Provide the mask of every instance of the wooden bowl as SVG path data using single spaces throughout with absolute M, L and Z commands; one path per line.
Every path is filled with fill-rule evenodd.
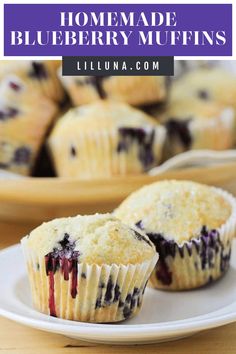
M 81 181 L 73 179 L 51 178 L 31 178 L 15 180 L 5 180 L 0 182 L 0 220 L 19 222 L 24 222 L 37 224 L 53 218 L 79 214 L 89 214 L 97 212 L 104 212 L 111 211 L 118 206 L 120 202 L 132 192 L 146 184 L 165 179 L 183 179 L 196 181 L 221 187 L 236 195 L 236 163 L 231 163 L 218 166 L 203 168 L 191 168 L 173 171 L 154 176 L 144 175 L 114 178 L 105 180 Z

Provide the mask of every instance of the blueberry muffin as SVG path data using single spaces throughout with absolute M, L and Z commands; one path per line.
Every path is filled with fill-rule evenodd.
M 160 162 L 162 155 L 162 148 L 165 138 L 165 129 L 149 116 L 141 111 L 122 103 L 102 100 L 93 103 L 72 109 L 59 120 L 53 130 L 49 138 L 49 146 L 56 170 L 58 175 L 64 177 L 77 177 L 82 179 L 101 178 L 121 175 L 138 174 L 143 172 L 156 165 Z
M 171 157 L 179 153 L 190 150 L 202 149 L 219 150 L 231 149 L 234 145 L 234 135 L 235 115 L 234 108 L 223 106 L 214 101 L 209 102 L 201 101 L 192 97 L 184 99 L 176 100 L 171 99 L 165 111 L 161 116 L 161 122 L 165 127 L 167 132 L 167 136 L 165 148 L 165 158 Z
M 57 113 L 58 109 L 56 105 L 33 86 L 29 82 L 27 83 L 17 76 L 13 75 L 8 75 L 0 81 L 0 168 L 24 175 L 30 175 L 40 148 L 44 140 L 45 136 Z
M 236 232 L 236 200 L 226 192 L 220 189 L 188 181 L 162 181 L 146 186 L 129 196 L 118 208 L 115 212 L 115 216 L 131 227 L 137 227 L 144 232 L 155 245 L 159 256 L 159 260 L 150 278 L 151 287 L 170 290 L 180 290 L 197 288 L 218 279 L 226 272 L 229 267 L 232 240 Z
M 150 105 L 148 104 L 159 103 L 165 101 L 167 93 L 167 81 L 165 77 L 151 76 L 101 76 L 97 77 L 91 76 L 61 76 L 61 80 L 71 99 L 74 106 L 77 106 L 93 102 L 97 100 L 106 98 L 127 103 L 135 106 Z
M 38 310 L 49 315 L 71 320 L 93 322 L 113 322 L 125 320 L 137 314 L 141 307 L 146 284 L 158 258 L 155 248 L 148 238 L 142 233 L 125 225 L 109 214 L 97 214 L 89 216 L 79 216 L 57 219 L 43 224 L 34 230 L 21 241 L 27 265 L 34 306 Z
M 211 67 L 206 67 L 193 70 L 184 75 L 172 83 L 169 94 L 169 99 L 164 111 L 160 112 L 159 107 L 153 109 L 150 114 L 158 119 L 167 128 L 167 136 L 165 150 L 165 159 L 182 152 L 193 149 L 201 149 L 224 150 L 234 147 L 236 133 L 236 78 L 224 69 Z
M 38 89 L 42 91 L 46 97 L 52 100 L 57 103 L 62 103 L 65 99 L 65 94 L 62 86 L 58 77 L 58 70 L 60 70 L 61 61 L 53 60 L 38 61 L 22 60 L 0 60 L 0 81 L 4 78 L 9 75 L 16 75 L 23 81 L 27 83 L 28 81 L 36 90 Z

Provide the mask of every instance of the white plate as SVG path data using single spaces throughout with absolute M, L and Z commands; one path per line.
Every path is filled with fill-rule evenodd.
M 145 293 L 144 303 L 141 311 L 135 318 L 119 324 L 93 324 L 69 321 L 55 318 L 39 313 L 32 308 L 29 289 L 23 257 L 19 245 L 11 247 L 0 252 L 0 281 L 1 285 L 0 298 L 0 315 L 29 326 L 50 332 L 58 333 L 78 339 L 92 342 L 112 344 L 130 344 L 158 342 L 177 339 L 207 329 L 227 324 L 236 320 L 236 239 L 233 245 L 232 263 L 230 269 L 223 279 L 211 285 L 194 291 L 178 292 L 166 292 L 147 289 Z

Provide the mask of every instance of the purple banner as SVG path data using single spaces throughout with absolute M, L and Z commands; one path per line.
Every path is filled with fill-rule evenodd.
M 4 4 L 4 56 L 11 56 L 140 56 L 232 56 L 232 5 L 228 4 L 187 4 L 45 4 Z

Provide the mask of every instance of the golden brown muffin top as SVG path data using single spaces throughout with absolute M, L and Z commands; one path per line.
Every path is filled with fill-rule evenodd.
M 89 132 L 97 130 L 110 130 L 121 127 L 138 127 L 142 126 L 147 128 L 152 127 L 159 126 L 157 122 L 148 115 L 137 109 L 133 108 L 126 104 L 112 101 L 100 100 L 93 103 L 74 108 L 68 112 L 58 121 L 56 126 L 53 131 L 52 136 L 59 134 L 65 134 L 67 130 L 70 131 L 76 127 L 84 132 Z
M 78 251 L 78 263 L 96 264 L 100 265 L 105 264 L 122 264 L 124 265 L 141 263 L 151 259 L 155 254 L 155 250 L 153 245 L 145 235 L 138 231 L 132 229 L 110 214 L 96 214 L 94 215 L 69 217 L 65 218 L 55 219 L 49 222 L 44 223 L 35 229 L 27 236 L 22 240 L 27 243 L 27 247 L 32 254 L 38 257 L 43 257 L 51 252 L 62 252 L 69 255 L 71 252 Z
M 219 191 L 218 189 L 197 183 L 186 181 L 176 181 L 164 181 L 155 183 L 144 187 L 130 195 L 115 211 L 115 215 L 123 222 L 131 226 L 136 224 L 148 233 L 158 233 L 167 239 L 175 240 L 179 245 L 183 242 L 199 236 L 203 227 L 211 230 L 221 227 L 231 215 L 232 209 L 230 204 Z
M 171 99 L 178 99 L 182 98 L 187 100 L 192 98 L 207 103 L 216 102 L 225 106 L 236 106 L 236 75 L 232 74 L 228 70 L 221 68 L 214 67 L 212 68 L 201 68 L 193 70 L 188 73 L 184 75 L 179 79 L 175 81 L 171 91 Z

